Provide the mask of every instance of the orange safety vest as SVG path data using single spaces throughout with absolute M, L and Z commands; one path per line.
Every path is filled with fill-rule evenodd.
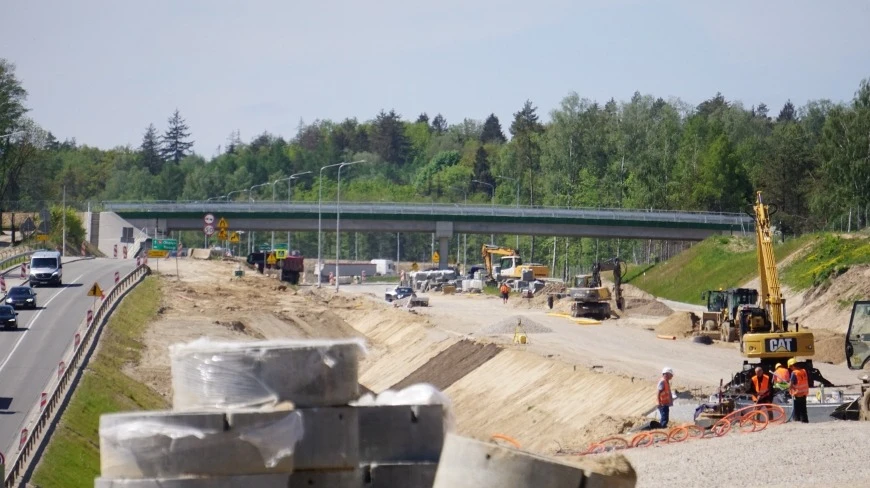
M 763 375 L 762 378 L 761 384 L 759 387 L 758 376 L 752 376 L 752 382 L 755 388 L 756 394 L 752 395 L 753 401 L 759 400 L 757 394 L 765 392 L 769 392 L 770 383 L 768 375 Z
M 505 283 L 500 288 L 500 292 L 503 293 L 509 293 L 510 290 Z
M 805 370 L 801 369 L 795 369 L 794 373 L 797 378 L 797 384 L 790 387 L 790 394 L 794 397 L 804 397 L 808 396 L 809 391 L 808 380 L 807 374 Z
M 658 392 L 657 398 L 659 406 L 670 406 L 672 403 L 672 397 L 669 383 L 666 379 L 662 378 L 659 383 L 664 385 L 663 386 L 662 390 Z
M 774 382 L 779 383 L 788 383 L 790 378 L 790 374 L 786 368 L 781 367 L 777 368 L 774 374 Z

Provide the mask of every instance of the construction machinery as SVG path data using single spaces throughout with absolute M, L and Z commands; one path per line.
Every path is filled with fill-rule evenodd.
M 287 282 L 293 285 L 298 285 L 300 276 L 304 271 L 304 258 L 299 251 L 294 250 L 288 255 L 280 261 L 280 280 Z
M 746 288 L 732 288 L 727 290 L 709 290 L 702 293 L 702 300 L 706 301 L 707 311 L 702 313 L 701 326 L 704 331 L 709 332 L 719 331 L 720 340 L 724 342 L 736 342 L 739 337 L 737 324 L 739 323 L 738 314 L 742 306 L 756 306 L 759 294 L 757 290 Z
M 617 308 L 621 311 L 625 309 L 625 303 L 622 294 L 621 281 L 627 265 L 617 257 L 611 259 L 594 263 L 591 274 L 575 275 L 572 287 L 560 292 L 549 293 L 547 298 L 548 306 L 552 310 L 555 299 L 570 297 L 573 301 L 571 305 L 571 316 L 576 317 L 592 317 L 601 320 L 611 316 L 612 312 L 610 304 L 611 298 L 616 302 Z M 612 271 L 614 280 L 613 294 L 610 288 L 602 284 L 601 271 Z
M 870 366 L 870 301 L 863 300 L 854 302 L 850 320 L 846 335 L 845 347 L 847 367 L 853 370 L 863 370 Z M 860 420 L 870 421 L 870 375 L 866 374 L 862 376 L 861 397 L 857 400 Z
M 550 273 L 549 267 L 545 265 L 534 263 L 524 264 L 522 259 L 518 252 L 512 248 L 483 244 L 481 252 L 487 275 L 486 280 L 490 283 L 497 283 L 508 280 L 514 280 L 543 279 L 548 277 Z M 497 265 L 494 266 L 492 256 L 501 256 Z

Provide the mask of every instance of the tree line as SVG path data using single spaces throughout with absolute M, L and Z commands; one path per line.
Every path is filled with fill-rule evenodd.
M 152 123 L 146 127 L 139 147 L 96 148 L 78 144 L 72 139 L 60 142 L 26 116 L 25 91 L 15 77 L 12 63 L 0 60 L 0 134 L 23 129 L 23 135 L 0 139 L 0 188 L 4 201 L 23 207 L 47 200 L 60 200 L 59 189 L 66 184 L 68 201 L 135 200 L 204 200 L 233 194 L 230 199 L 272 200 L 316 201 L 320 167 L 337 162 L 364 159 L 368 162 L 342 172 L 342 200 L 362 201 L 466 202 L 571 207 L 599 207 L 744 212 L 759 189 L 779 208 L 773 223 L 787 235 L 819 230 L 867 227 L 870 207 L 870 81 L 861 80 L 851 101 L 813 100 L 799 107 L 789 102 L 773 113 L 764 103 L 748 107 L 719 93 L 695 106 L 682 101 L 634 93 L 628 101 L 608 100 L 602 103 L 571 93 L 543 120 L 532 100 L 522 103 L 505 129 L 496 115 L 449 123 L 442 114 L 423 114 L 407 119 L 394 110 L 383 110 L 369 120 L 317 120 L 300 126 L 296 134 L 288 138 L 264 132 L 245 142 L 236 130 L 210 158 L 192 151 L 191 130 L 176 110 L 161 137 Z M 643 252 L 647 259 L 655 253 L 650 243 L 616 243 L 609 241 L 595 244 L 596 253 Z M 520 245 L 534 259 L 544 261 L 552 250 L 553 239 L 524 239 Z M 395 254 L 396 236 L 365 236 L 367 253 Z M 410 247 L 425 258 L 430 248 L 427 236 L 408 236 Z M 313 172 L 286 185 L 264 185 L 249 195 L 249 187 L 309 171 Z M 323 183 L 324 198 L 335 198 L 335 175 L 326 172 Z M 576 239 L 581 261 L 590 256 L 592 246 Z

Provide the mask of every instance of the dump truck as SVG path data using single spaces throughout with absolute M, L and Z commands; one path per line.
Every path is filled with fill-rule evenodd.
M 304 259 L 299 251 L 293 251 L 283 259 L 279 261 L 280 265 L 280 280 L 296 286 L 299 282 L 300 275 L 304 272 Z

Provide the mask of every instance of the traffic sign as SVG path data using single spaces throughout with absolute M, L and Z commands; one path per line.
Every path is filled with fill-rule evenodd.
M 162 257 L 166 257 L 170 254 L 168 250 L 150 249 L 149 249 L 148 252 L 148 257 L 154 257 L 158 258 Z
M 224 241 L 228 238 L 228 234 L 226 229 L 220 229 L 218 232 L 217 237 L 219 240 Z
M 38 234 L 37 236 L 37 240 L 40 241 L 47 241 L 48 239 L 48 235 L 46 234 Z
M 276 257 L 274 253 L 270 253 L 267 258 L 266 262 L 268 263 L 266 264 L 272 265 L 276 264 Z
M 259 250 L 263 251 L 267 251 L 271 250 L 271 247 L 269 243 L 261 243 L 259 246 Z
M 286 243 L 276 243 L 275 245 L 275 249 L 277 250 L 279 249 L 288 250 L 289 248 L 288 244 Z
M 205 215 L 203 220 L 206 225 L 210 225 L 214 224 L 215 220 L 215 218 L 213 214 L 209 213 Z
M 102 291 L 98 283 L 94 282 L 93 286 L 89 290 L 87 295 L 96 297 L 101 296 L 103 292 Z
M 240 241 L 240 237 L 238 232 L 233 232 L 230 237 L 230 242 L 233 243 L 239 243 Z
M 440 261 L 440 256 L 438 251 L 435 251 L 433 254 L 433 262 L 439 263 Z
M 205 225 L 203 229 L 204 233 L 208 236 L 210 236 L 214 234 L 215 230 L 214 226 L 212 225 Z
M 152 243 L 152 249 L 157 250 L 173 250 L 177 248 L 178 242 L 176 239 L 154 239 Z
M 228 229 L 229 226 L 227 221 L 222 217 L 221 217 L 218 222 L 217 227 L 219 229 Z
M 275 252 L 276 259 L 285 259 L 288 253 L 287 249 L 283 249 L 277 248 L 276 247 Z
M 411 266 L 411 269 L 414 271 L 418 271 L 419 269 L 419 265 L 415 262 L 413 262 Z

